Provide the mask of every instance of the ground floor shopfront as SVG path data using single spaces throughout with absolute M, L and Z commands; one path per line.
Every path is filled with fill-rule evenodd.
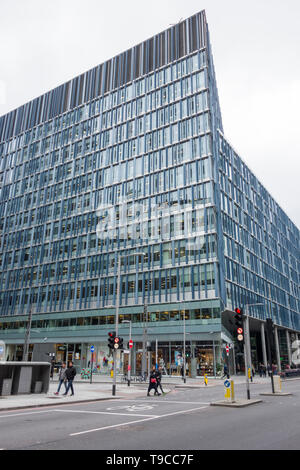
M 165 321 L 160 318 L 151 321 L 151 314 L 148 322 L 133 323 L 129 326 L 131 316 L 127 319 L 120 316 L 119 335 L 124 338 L 124 346 L 127 347 L 131 326 L 132 332 L 133 347 L 131 354 L 132 374 L 139 374 L 155 364 L 163 365 L 164 374 L 179 375 L 182 371 L 184 344 L 185 339 L 187 375 L 196 376 L 204 375 L 215 376 L 223 372 L 224 364 L 228 365 L 231 374 L 245 372 L 244 355 L 237 350 L 234 337 L 232 317 L 234 312 L 227 310 L 222 313 L 222 319 L 218 315 L 197 319 L 190 315 L 191 310 L 182 310 L 176 320 Z M 29 350 L 29 360 L 38 361 L 53 361 L 57 364 L 72 361 L 79 372 L 92 367 L 94 374 L 110 375 L 113 367 L 113 358 L 108 346 L 108 332 L 116 329 L 114 324 L 96 324 L 92 321 L 75 325 L 48 325 L 37 323 L 42 320 L 36 319 L 32 326 Z M 275 339 L 274 358 L 279 370 L 289 366 L 300 366 L 293 361 L 293 357 L 300 361 L 293 348 L 299 339 L 299 332 L 275 325 L 274 333 Z M 251 364 L 256 370 L 261 362 L 266 365 L 269 360 L 267 356 L 265 321 L 259 318 L 249 317 Z M 24 328 L 17 328 L 14 322 L 14 328 L 6 327 L 0 331 L 0 339 L 6 343 L 6 360 L 22 360 L 24 340 Z M 117 356 L 116 368 L 118 373 L 126 373 L 128 366 L 128 352 L 123 352 Z M 146 352 L 146 343 L 151 351 Z M 91 314 L 87 312 L 85 318 L 89 318 Z
M 105 341 L 90 343 L 31 343 L 29 349 L 29 360 L 38 361 L 54 361 L 56 368 L 62 363 L 72 361 L 80 372 L 91 367 L 94 374 L 110 375 L 113 367 L 113 356 Z M 186 374 L 190 376 L 202 376 L 206 374 L 210 376 L 217 376 L 223 368 L 225 345 L 220 341 L 187 341 L 185 346 L 186 352 Z M 151 350 L 144 353 L 146 370 L 156 364 L 161 365 L 165 374 L 170 375 L 182 375 L 184 345 L 182 341 L 151 341 Z M 132 374 L 137 375 L 143 373 L 143 342 L 135 342 L 131 351 L 127 350 L 117 353 L 117 372 L 126 373 L 128 369 L 129 355 L 131 353 L 131 366 Z M 22 360 L 23 350 L 23 345 L 6 344 L 6 350 L 7 360 Z

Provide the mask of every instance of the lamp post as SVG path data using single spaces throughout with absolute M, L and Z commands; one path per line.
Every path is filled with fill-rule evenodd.
M 131 376 L 131 348 L 129 343 L 129 349 L 128 366 L 128 386 L 130 386 Z M 122 323 L 129 323 L 129 342 L 131 341 L 132 337 L 132 321 L 130 320 L 123 320 Z
M 31 329 L 32 317 L 32 311 L 30 307 L 28 318 L 25 335 L 24 342 L 23 356 L 22 359 L 24 361 L 28 361 L 29 342 Z
M 185 310 L 182 312 L 184 312 L 183 321 L 184 319 L 183 326 L 183 343 L 184 341 L 183 347 L 183 351 L 184 355 L 183 364 L 184 369 L 183 378 L 184 383 L 186 383 L 186 335 L 185 318 Z
M 130 253 L 123 255 L 118 254 L 118 262 L 117 283 L 116 304 L 115 309 L 116 307 L 115 314 L 115 325 L 116 337 L 118 337 L 119 319 L 120 294 L 120 288 L 121 266 L 121 259 L 130 256 L 143 256 L 146 254 L 142 252 L 137 252 L 135 253 Z M 117 352 L 115 348 L 113 351 L 113 361 L 114 365 L 113 370 L 113 375 L 112 396 L 116 395 L 116 360 Z

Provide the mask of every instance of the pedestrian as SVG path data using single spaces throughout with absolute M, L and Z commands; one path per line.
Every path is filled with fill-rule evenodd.
M 228 380 L 230 377 L 228 367 L 225 363 L 224 365 L 224 373 L 222 378 L 224 378 L 226 376 Z
M 65 393 L 67 389 L 66 381 L 67 383 L 66 372 L 66 363 L 63 362 L 59 372 L 59 378 L 58 376 L 59 381 L 58 388 L 56 392 L 55 391 L 55 395 L 59 395 L 59 392 L 62 384 L 64 383 L 65 389 Z
M 53 358 L 51 361 L 50 377 L 51 378 L 53 379 L 54 373 L 55 361 Z
M 258 372 L 260 377 L 262 377 L 262 364 L 260 363 L 258 363 Z
M 75 395 L 74 394 L 73 381 L 76 375 L 76 370 L 74 366 L 73 365 L 72 361 L 69 362 L 69 366 L 66 370 L 65 375 L 66 373 L 67 385 L 66 392 L 62 395 L 66 396 L 68 393 L 69 389 L 71 389 L 71 396 Z
M 166 394 L 165 393 L 162 388 L 161 382 L 162 376 L 162 368 L 163 367 L 159 366 L 157 372 L 156 370 L 157 380 L 157 388 L 159 387 L 162 393 L 162 394 Z
M 149 377 L 149 385 L 148 389 L 147 396 L 150 396 L 150 392 L 153 388 L 154 390 L 154 395 L 162 395 L 158 392 L 157 387 L 157 372 L 155 368 L 155 366 L 153 366 L 152 370 Z

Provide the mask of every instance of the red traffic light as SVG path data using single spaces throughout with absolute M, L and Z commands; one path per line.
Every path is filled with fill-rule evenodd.
M 239 308 L 235 308 L 235 312 L 238 314 L 241 314 L 241 309 Z

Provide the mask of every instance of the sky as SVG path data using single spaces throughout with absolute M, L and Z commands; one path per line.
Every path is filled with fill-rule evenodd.
M 0 0 L 0 116 L 120 53 L 205 8 L 209 27 L 225 135 L 236 151 L 293 222 L 300 228 L 300 117 L 300 4 L 299 0 L 202 0 L 153 0 L 149 1 L 117 0 L 109 2 L 101 0 Z

